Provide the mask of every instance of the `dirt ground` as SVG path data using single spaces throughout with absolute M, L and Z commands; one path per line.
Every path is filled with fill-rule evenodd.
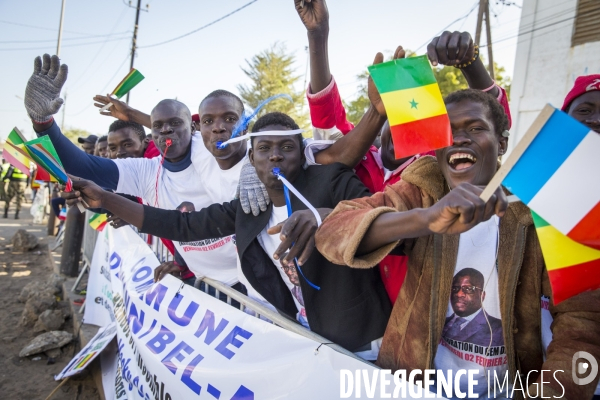
M 73 329 L 73 319 L 67 319 L 62 329 L 75 334 L 74 341 L 62 348 L 61 355 L 52 363 L 44 353 L 22 358 L 17 353 L 36 336 L 32 328 L 20 328 L 18 324 L 25 304 L 18 302 L 17 298 L 22 289 L 27 283 L 37 280 L 44 280 L 53 272 L 48 252 L 48 245 L 54 243 L 54 238 L 46 235 L 46 225 L 33 225 L 30 213 L 30 202 L 22 207 L 19 221 L 14 219 L 14 210 L 11 206 L 8 219 L 0 218 L 0 372 L 0 399 L 20 400 L 45 399 L 60 382 L 54 381 L 54 375 L 60 372 L 80 349 L 79 336 Z M 81 375 L 72 377 L 51 399 L 64 399 L 95 400 L 100 398 L 90 374 L 85 371 Z M 25 229 L 38 237 L 40 243 L 36 249 L 25 253 L 12 251 L 11 238 L 18 229 Z M 69 303 L 61 299 L 60 306 L 69 309 Z M 59 248 L 54 259 L 59 261 L 61 248 Z M 0 202 L 3 212 L 4 202 Z

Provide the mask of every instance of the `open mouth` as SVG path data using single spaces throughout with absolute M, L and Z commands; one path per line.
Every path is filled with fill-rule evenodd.
M 451 169 L 458 171 L 463 171 L 468 169 L 472 167 L 477 162 L 477 158 L 471 154 L 458 152 L 460 153 L 455 153 L 451 154 L 448 158 L 448 163 Z

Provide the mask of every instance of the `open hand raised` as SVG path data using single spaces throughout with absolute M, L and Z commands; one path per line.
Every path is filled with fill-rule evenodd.
M 26 109 L 30 117 L 35 123 L 42 124 L 51 120 L 53 114 L 58 112 L 64 101 L 59 96 L 68 74 L 68 67 L 64 64 L 61 65 L 58 56 L 55 55 L 43 54 L 43 61 L 39 56 L 34 59 L 34 71 L 27 83 L 24 101 Z

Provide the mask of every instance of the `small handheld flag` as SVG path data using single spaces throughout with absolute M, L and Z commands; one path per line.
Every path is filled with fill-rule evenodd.
M 17 128 L 14 128 L 7 139 L 3 153 L 4 158 L 12 165 L 21 170 L 29 176 L 29 163 L 34 162 L 38 167 L 38 174 L 43 177 L 48 177 L 47 181 L 56 181 L 66 186 L 65 191 L 72 191 L 72 184 L 64 169 L 50 138 L 46 135 L 27 142 Z
M 118 99 L 122 98 L 124 96 L 145 78 L 136 68 L 132 68 L 130 72 L 125 76 L 112 92 L 111 96 Z M 100 109 L 100 112 L 104 111 L 111 107 L 114 103 L 109 103 Z
M 583 291 L 600 289 L 600 233 L 600 187 L 596 183 L 600 162 L 597 153 L 600 148 L 600 135 L 552 106 L 546 105 L 529 129 L 482 193 L 481 198 L 486 202 L 501 183 L 535 212 L 534 219 L 549 274 L 556 303 Z
M 452 145 L 453 139 L 449 120 L 443 99 L 438 85 L 426 55 L 394 60 L 389 62 L 373 65 L 368 68 L 371 76 L 380 94 L 385 107 L 392 135 L 396 160 L 402 158 Z
M 103 230 L 107 223 L 107 215 L 105 214 L 100 214 L 96 213 L 91 217 L 89 218 L 88 222 L 91 227 L 96 230 L 101 232 Z
M 133 68 L 131 70 L 116 87 L 111 94 L 115 97 L 119 99 L 124 96 L 145 78 L 137 69 Z
M 4 146 L 2 155 L 5 160 L 20 171 L 29 176 L 30 174 L 29 166 L 31 161 L 30 157 L 26 149 L 24 144 L 26 140 L 16 126 L 8 136 Z

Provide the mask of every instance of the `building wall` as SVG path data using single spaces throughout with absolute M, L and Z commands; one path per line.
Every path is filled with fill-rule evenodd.
M 600 73 L 600 42 L 591 42 L 571 48 L 571 41 L 576 14 L 577 0 L 524 0 L 523 5 L 516 56 L 510 106 L 513 118 L 512 134 L 509 143 L 509 150 L 513 148 L 529 127 L 546 102 L 560 109 L 567 93 L 571 88 L 577 76 Z

